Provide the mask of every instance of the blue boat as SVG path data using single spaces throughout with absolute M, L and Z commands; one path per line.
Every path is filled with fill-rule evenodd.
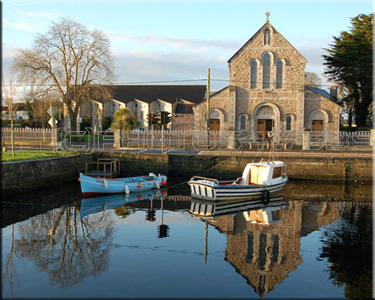
M 160 174 L 156 175 L 152 173 L 146 176 L 142 176 L 121 178 L 106 178 L 100 177 L 90 176 L 80 173 L 79 176 L 79 180 L 82 194 L 84 198 L 91 197 L 108 195 L 113 194 L 140 192 L 149 190 L 154 189 L 159 189 L 163 186 L 167 184 L 167 176 L 162 175 Z

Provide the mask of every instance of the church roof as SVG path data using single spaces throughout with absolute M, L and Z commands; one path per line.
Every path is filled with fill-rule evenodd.
M 310 90 L 330 100 L 337 104 L 338 104 L 336 100 L 337 99 L 333 99 L 330 94 L 326 91 L 322 89 L 316 87 L 308 86 L 306 85 L 305 87 Z
M 228 64 L 229 63 L 237 56 L 242 52 L 244 48 L 246 48 L 249 43 L 253 41 L 258 34 L 267 26 L 267 27 L 271 28 L 278 34 L 292 47 L 298 52 L 305 61 L 307 61 L 307 59 L 291 44 L 289 42 L 283 35 L 278 32 L 272 24 L 267 20 L 267 22 L 250 38 L 234 55 L 228 60 Z
M 332 100 L 329 93 L 322 89 L 315 87 L 310 86 L 306 86 L 306 88 L 307 88 L 314 92 L 319 94 L 324 97 L 330 100 Z

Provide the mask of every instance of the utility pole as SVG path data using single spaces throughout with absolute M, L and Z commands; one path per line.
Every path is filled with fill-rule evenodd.
M 207 78 L 207 97 L 206 95 L 207 103 L 207 136 L 208 148 L 210 145 L 210 70 L 208 67 Z

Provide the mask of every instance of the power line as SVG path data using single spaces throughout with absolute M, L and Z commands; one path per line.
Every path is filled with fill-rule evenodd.
M 145 81 L 123 82 L 118 82 L 114 83 L 111 85 L 107 85 L 105 86 L 120 85 L 127 85 L 148 84 L 167 83 L 186 82 L 207 81 L 207 79 L 205 78 L 201 78 L 199 79 L 192 79 L 170 80 L 165 80 Z M 25 84 L 11 84 L 13 85 L 5 84 L 1 85 L 3 86 L 26 87 L 50 87 L 54 85 L 50 84 L 51 85 L 43 84 L 32 84 L 34 85 L 23 83 Z M 241 80 L 219 79 L 211 78 L 210 81 L 225 82 L 232 83 L 236 84 L 249 83 L 249 81 Z M 291 83 L 281 83 L 282 87 L 289 86 L 304 86 L 307 84 Z M 317 86 L 322 87 L 330 87 L 333 85 L 323 84 L 317 84 Z M 276 85 L 276 82 L 269 82 L 270 86 L 272 86 Z M 257 80 L 256 84 L 261 84 L 264 82 L 258 81 Z M 65 87 L 67 85 L 62 85 L 59 86 Z M 253 90 L 256 90 L 260 88 L 257 88 Z

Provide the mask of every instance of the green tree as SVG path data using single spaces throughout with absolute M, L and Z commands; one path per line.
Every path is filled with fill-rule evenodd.
M 135 114 L 126 108 L 121 108 L 115 112 L 113 116 L 113 121 L 111 127 L 113 129 L 118 128 L 124 131 L 127 130 L 132 130 L 140 126 L 140 122 L 135 115 Z
M 124 135 L 124 131 L 127 131 L 132 130 L 140 126 L 140 122 L 137 118 L 135 114 L 126 108 L 121 108 L 115 112 L 113 116 L 113 120 L 111 126 L 112 130 L 116 129 L 120 129 L 120 136 L 121 146 L 124 146 L 128 140 L 128 136 Z
M 358 127 L 363 127 L 370 116 L 369 107 L 372 102 L 372 79 L 373 19 L 373 14 L 366 15 L 361 14 L 351 19 L 351 26 L 350 30 L 341 32 L 340 37 L 334 37 L 334 43 L 327 49 L 328 55 L 323 55 L 325 60 L 324 65 L 326 66 L 325 73 L 330 81 L 332 81 L 341 86 L 342 89 L 346 91 L 346 96 L 343 100 L 354 115 L 356 123 Z
M 101 93 L 101 99 L 105 100 L 110 97 L 107 85 L 111 83 L 112 78 L 114 77 L 113 72 L 112 57 L 110 53 L 110 43 L 107 37 L 101 32 L 97 30 L 90 31 L 86 27 L 79 23 L 69 19 L 63 19 L 52 24 L 46 34 L 38 34 L 36 38 L 32 49 L 20 49 L 15 57 L 14 62 L 15 69 L 19 72 L 19 79 L 23 82 L 45 87 L 45 92 L 53 91 L 58 93 L 66 107 L 70 120 L 72 130 L 77 130 L 77 119 L 82 103 L 91 99 L 94 85 L 95 91 Z

